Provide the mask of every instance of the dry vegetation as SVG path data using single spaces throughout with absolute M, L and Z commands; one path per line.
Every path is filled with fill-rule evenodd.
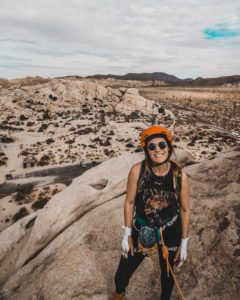
M 240 87 L 216 87 L 212 88 L 208 87 L 172 87 L 143 87 L 139 89 L 141 95 L 149 99 L 156 100 L 166 108 L 173 110 L 175 114 L 189 122 L 194 122 L 198 121 L 234 131 L 239 131 L 240 111 Z
M 30 183 L 26 184 L 19 184 L 18 187 L 17 192 L 5 197 L 1 199 L 0 209 L 1 211 L 0 228 L 0 232 L 23 217 L 39 209 L 43 208 L 52 197 L 56 194 L 60 192 L 65 188 L 65 184 L 54 183 L 56 184 L 50 184 L 43 186 L 35 186 Z

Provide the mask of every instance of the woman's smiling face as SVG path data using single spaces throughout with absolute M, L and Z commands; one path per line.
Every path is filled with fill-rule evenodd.
M 149 155 L 152 162 L 157 163 L 161 163 L 165 161 L 168 157 L 169 152 L 169 148 L 165 139 L 161 137 L 157 137 L 157 138 L 152 139 L 148 142 L 147 146 Z M 150 150 L 153 148 L 155 148 L 154 150 Z M 163 149 L 164 145 L 166 147 Z M 152 145 L 154 144 L 155 146 Z M 159 145 L 160 142 L 160 146 Z M 159 147 L 161 146 L 161 148 Z

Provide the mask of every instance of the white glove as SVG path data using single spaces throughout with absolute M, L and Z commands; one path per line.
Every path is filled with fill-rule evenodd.
M 130 248 L 128 241 L 128 237 L 131 236 L 132 230 L 132 228 L 130 227 L 124 226 L 125 230 L 122 242 L 122 254 L 124 258 L 127 258 L 128 257 L 128 253 Z
M 180 258 L 180 262 L 178 263 L 178 267 L 181 267 L 184 261 L 186 260 L 187 256 L 187 244 L 190 237 L 186 237 L 188 238 L 182 238 L 181 241 L 181 245 Z

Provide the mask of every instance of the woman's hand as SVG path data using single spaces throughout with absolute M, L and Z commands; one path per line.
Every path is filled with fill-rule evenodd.
M 131 251 L 131 253 L 132 257 L 134 254 L 133 250 L 134 250 L 132 237 L 131 234 L 131 228 L 126 226 L 125 229 L 125 230 L 122 242 L 122 252 L 123 258 L 128 258 L 128 253 L 130 249 Z
M 187 238 L 181 239 L 181 245 L 178 247 L 176 255 L 174 259 L 174 263 L 175 262 L 179 261 L 177 265 L 179 267 L 181 267 L 184 261 L 186 260 L 187 256 L 187 244 L 189 237 Z M 179 257 L 180 255 L 180 259 Z

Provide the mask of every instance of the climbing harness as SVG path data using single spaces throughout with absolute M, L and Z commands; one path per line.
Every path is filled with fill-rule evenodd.
M 147 256 L 151 256 L 155 253 L 156 253 L 158 246 L 157 247 L 158 240 L 161 240 L 162 250 L 162 255 L 166 262 L 167 273 L 167 277 L 169 277 L 169 269 L 171 272 L 177 287 L 183 300 L 185 300 L 185 298 L 178 283 L 169 261 L 169 252 L 167 247 L 164 242 L 163 237 L 163 228 L 161 225 L 157 230 L 157 233 L 160 233 L 160 239 L 158 239 L 158 234 L 156 234 L 156 229 L 152 226 L 144 225 L 142 224 L 145 223 L 146 224 L 144 220 L 142 220 L 138 215 L 136 219 L 137 219 L 139 223 L 143 225 L 141 228 L 139 231 L 138 243 L 138 247 L 140 251 L 141 252 Z

